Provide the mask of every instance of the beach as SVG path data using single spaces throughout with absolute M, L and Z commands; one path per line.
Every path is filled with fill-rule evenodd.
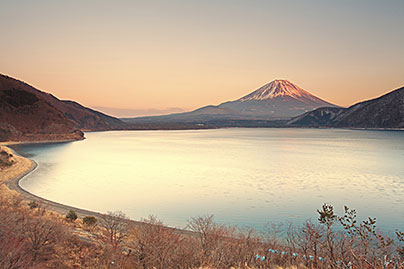
M 94 216 L 99 217 L 103 215 L 99 213 L 81 209 L 58 203 L 42 198 L 31 193 L 27 191 L 20 187 L 19 182 L 22 178 L 26 176 L 35 169 L 37 165 L 34 161 L 19 155 L 11 149 L 3 144 L 3 146 L 0 146 L 0 151 L 2 150 L 13 155 L 13 164 L 8 167 L 2 168 L 0 176 L 0 185 L 1 183 L 0 191 L 3 197 L 19 196 L 28 202 L 35 201 L 43 207 L 49 210 L 53 211 L 62 215 L 66 215 L 69 210 L 74 210 L 79 217 L 90 216 Z M 17 143 L 9 143 L 6 145 L 15 144 Z
M 38 165 L 36 162 L 20 155 L 7 146 L 11 145 L 20 144 L 20 142 L 0 142 L 0 152 L 3 151 L 13 155 L 13 164 L 8 167 L 0 168 L 0 197 L 7 199 L 14 197 L 18 197 L 23 199 L 27 203 L 34 201 L 38 203 L 43 208 L 59 214 L 63 217 L 72 209 L 77 215 L 81 219 L 87 216 L 93 216 L 100 220 L 106 215 L 101 213 L 83 209 L 59 203 L 45 199 L 29 192 L 22 188 L 19 183 L 21 179 L 28 175 L 35 170 Z M 187 230 L 170 227 L 178 233 L 184 235 L 194 235 L 194 233 Z M 130 219 L 125 220 L 131 225 L 137 226 L 146 224 L 143 222 Z M 45 141 L 35 142 L 33 143 L 69 142 L 70 141 Z
M 2 150 L 8 153 L 13 155 L 12 159 L 13 163 L 11 166 L 0 168 L 0 190 L 3 197 L 8 196 L 14 195 L 23 194 L 23 193 L 19 191 L 18 185 L 18 181 L 23 177 L 28 174 L 35 169 L 36 165 L 35 162 L 24 157 L 20 156 L 16 154 L 9 148 L 5 146 L 0 146 L 0 151 Z

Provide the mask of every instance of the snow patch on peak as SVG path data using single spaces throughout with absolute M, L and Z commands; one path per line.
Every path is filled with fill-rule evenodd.
M 254 100 L 257 101 L 267 100 L 273 99 L 277 97 L 284 97 L 288 96 L 293 98 L 304 102 L 309 100 L 315 102 L 324 101 L 312 95 L 306 91 L 294 84 L 287 80 L 281 80 L 277 79 L 261 87 L 255 91 L 239 99 L 241 102 Z

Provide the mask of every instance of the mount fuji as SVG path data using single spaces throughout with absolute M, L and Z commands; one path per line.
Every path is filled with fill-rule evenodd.
M 287 80 L 276 80 L 264 85 L 251 93 L 233 101 L 228 101 L 216 106 L 211 105 L 200 108 L 190 112 L 172 114 L 161 116 L 145 117 L 130 119 L 126 119 L 126 121 L 139 123 L 154 122 L 166 123 L 171 122 L 187 122 L 200 123 L 216 121 L 240 120 L 247 121 L 255 120 L 256 121 L 265 121 L 284 120 L 321 107 L 336 107 L 336 105 L 332 104 L 313 95 L 296 85 Z
M 275 80 L 265 85 L 264 85 L 251 93 L 237 100 L 224 103 L 217 106 L 217 108 L 227 110 L 233 115 L 238 115 L 250 119 L 266 119 L 268 120 L 289 118 L 320 107 L 329 106 L 336 106 L 313 95 L 287 80 Z

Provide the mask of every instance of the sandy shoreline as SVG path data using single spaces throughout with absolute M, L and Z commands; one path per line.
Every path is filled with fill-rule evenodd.
M 92 211 L 71 206 L 52 201 L 38 196 L 27 191 L 20 186 L 19 182 L 37 168 L 38 164 L 34 161 L 20 155 L 10 148 L 7 145 L 23 144 L 20 142 L 12 142 L 8 143 L 4 142 L 0 144 L 0 149 L 4 150 L 9 153 L 13 154 L 15 161 L 13 165 L 4 169 L 0 170 L 0 195 L 4 197 L 19 196 L 27 202 L 35 201 L 41 205 L 41 207 L 59 214 L 64 217 L 69 210 L 74 210 L 80 219 L 86 216 L 93 216 L 99 219 L 106 215 L 99 212 Z M 177 232 L 184 235 L 194 235 L 194 233 L 190 231 L 177 228 L 172 228 Z M 49 143 L 72 142 L 70 141 L 62 140 L 60 141 L 47 141 L 33 142 L 35 143 Z M 146 223 L 129 219 L 131 225 L 143 225 Z M 24 142 L 27 143 L 33 143 L 31 142 Z
M 5 185 L 8 189 L 8 195 L 19 194 L 21 198 L 27 201 L 34 201 L 38 202 L 41 206 L 47 209 L 58 213 L 62 215 L 66 215 L 69 210 L 73 210 L 77 213 L 79 217 L 90 216 L 94 216 L 99 217 L 103 215 L 100 213 L 78 208 L 66 205 L 51 201 L 33 194 L 29 192 L 22 188 L 19 184 L 20 180 L 35 170 L 38 164 L 34 161 L 24 157 L 20 155 L 13 150 L 6 146 L 0 146 L 0 148 L 4 150 L 9 153 L 12 153 L 14 157 L 14 163 L 13 165 L 2 170 L 1 171 L 0 183 Z M 13 145 L 19 143 L 7 143 L 7 145 Z M 1 190 L 7 192 L 2 185 Z M 48 143 L 48 141 L 44 142 L 41 141 L 41 143 Z M 67 141 L 56 141 L 59 142 L 69 142 Z

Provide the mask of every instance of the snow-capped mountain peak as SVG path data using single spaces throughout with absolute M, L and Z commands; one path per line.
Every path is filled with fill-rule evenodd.
M 301 101 L 304 101 L 308 99 L 312 101 L 319 101 L 319 98 L 312 95 L 298 86 L 294 84 L 287 80 L 273 80 L 273 81 L 261 87 L 255 91 L 239 99 L 240 102 L 254 100 L 258 101 L 267 100 L 273 99 L 277 97 L 283 97 L 288 96 Z
M 227 124 L 232 121 L 259 120 L 284 120 L 304 113 L 320 107 L 334 107 L 336 106 L 311 94 L 287 80 L 274 80 L 251 93 L 239 99 L 231 101 L 224 102 L 218 105 L 209 105 L 189 112 L 165 116 L 170 120 L 180 120 L 192 122 L 204 122 L 215 121 Z

